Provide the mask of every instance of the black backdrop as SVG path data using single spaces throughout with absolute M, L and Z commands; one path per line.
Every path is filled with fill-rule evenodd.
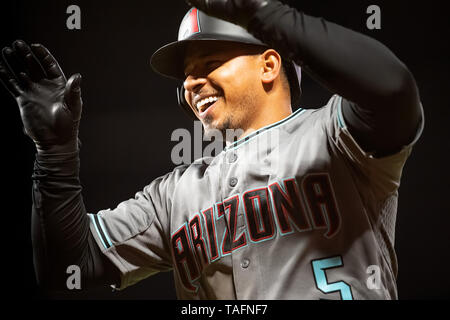
M 81 154 L 81 178 L 85 203 L 90 212 L 114 207 L 121 201 L 129 198 L 155 178 L 174 168 L 170 158 L 170 152 L 175 143 L 170 141 L 171 132 L 177 128 L 193 129 L 192 123 L 176 106 L 175 83 L 157 76 L 149 67 L 149 57 L 160 46 L 176 38 L 179 22 L 188 8 L 182 0 L 163 1 L 159 4 L 155 1 L 92 1 L 60 0 L 32 2 L 20 0 L 0 5 L 2 29 L 1 47 L 9 45 L 16 39 L 41 43 L 48 47 L 60 63 L 67 77 L 79 71 L 83 76 L 82 90 L 84 106 L 80 137 L 83 143 Z M 448 58 L 449 20 L 444 10 L 444 1 L 324 1 L 303 0 L 288 2 L 311 15 L 320 16 L 376 38 L 389 46 L 412 71 L 417 80 L 426 114 L 426 128 L 404 170 L 397 221 L 396 247 L 399 260 L 398 284 L 400 299 L 421 299 L 450 298 L 450 284 L 448 266 L 450 261 L 449 238 L 450 211 L 448 202 L 449 190 L 449 141 Z M 3 255 L 2 266 L 10 295 L 19 296 L 29 295 L 33 298 L 152 299 L 176 299 L 171 273 L 159 274 L 121 292 L 112 293 L 108 287 L 87 292 L 50 296 L 37 289 L 33 268 L 30 230 L 31 176 L 35 153 L 32 141 L 23 134 L 19 113 L 14 100 L 1 87 L 0 94 L 2 134 L 3 184 L 2 245 Z M 305 75 L 303 82 L 303 106 L 321 106 L 332 95 Z M 382 11 L 382 29 L 373 31 L 366 29 L 366 8 L 371 4 L 378 4 Z M 66 28 L 66 7 L 76 3 L 81 9 L 81 30 L 71 31 Z

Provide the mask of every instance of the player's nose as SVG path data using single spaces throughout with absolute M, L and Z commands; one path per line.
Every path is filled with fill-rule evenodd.
M 190 75 L 185 79 L 184 83 L 184 87 L 187 92 L 191 92 L 193 93 L 197 92 L 206 84 L 207 80 L 205 77 L 202 77 Z
M 183 86 L 184 84 L 185 94 L 185 98 L 191 106 L 192 108 L 193 104 L 193 98 L 194 94 L 200 91 L 202 87 L 206 84 L 207 80 L 203 77 L 198 77 L 191 75 L 189 75 L 185 80 Z

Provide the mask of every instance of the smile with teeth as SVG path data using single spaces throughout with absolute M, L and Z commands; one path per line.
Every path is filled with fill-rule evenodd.
M 197 110 L 199 110 L 199 112 L 203 112 L 209 105 L 215 102 L 220 98 L 216 96 L 212 96 L 207 98 L 206 98 L 199 101 L 196 106 Z

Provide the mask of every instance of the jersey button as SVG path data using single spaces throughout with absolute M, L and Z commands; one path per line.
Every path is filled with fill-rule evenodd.
M 230 154 L 228 160 L 229 158 L 229 163 L 233 163 L 236 162 L 236 161 L 238 157 L 236 153 L 232 153 Z
M 245 269 L 248 268 L 249 264 L 250 264 L 250 260 L 246 259 L 243 259 L 241 263 L 241 267 Z
M 238 181 L 238 179 L 234 177 L 232 178 L 231 178 L 229 183 L 231 187 L 235 187 L 237 185 Z

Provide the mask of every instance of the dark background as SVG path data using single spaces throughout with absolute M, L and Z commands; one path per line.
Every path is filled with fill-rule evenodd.
M 81 173 L 84 200 L 89 212 L 115 207 L 118 203 L 131 197 L 155 178 L 172 170 L 170 151 L 176 143 L 170 141 L 172 131 L 179 127 L 193 131 L 193 123 L 176 107 L 175 82 L 160 77 L 149 68 L 149 57 L 161 45 L 176 39 L 179 23 L 188 7 L 182 0 L 156 1 L 43 1 L 21 1 L 0 4 L 1 38 L 0 47 L 10 45 L 14 39 L 43 43 L 59 61 L 67 77 L 79 71 L 83 77 L 82 90 L 84 105 L 80 136 L 83 143 Z M 448 18 L 443 1 L 323 1 L 303 0 L 288 2 L 311 15 L 320 16 L 375 38 L 387 45 L 410 69 L 417 80 L 426 114 L 426 128 L 405 168 L 401 186 L 397 223 L 396 246 L 399 262 L 398 286 L 400 299 L 441 299 L 450 297 L 449 265 L 450 261 L 449 154 L 449 83 Z M 20 297 L 28 295 L 33 298 L 148 299 L 176 299 L 171 273 L 159 274 L 121 292 L 113 293 L 107 288 L 78 293 L 51 295 L 45 294 L 37 288 L 33 270 L 30 228 L 31 198 L 31 177 L 35 153 L 34 144 L 23 134 L 19 112 L 14 100 L 4 89 L 0 88 L 3 172 L 2 259 L 3 276 L 10 295 Z M 322 106 L 332 95 L 304 74 L 303 87 L 303 106 Z M 380 5 L 382 12 L 382 29 L 374 31 L 366 29 L 366 8 L 371 4 Z M 66 7 L 75 3 L 81 7 L 82 30 L 73 31 L 66 29 Z

